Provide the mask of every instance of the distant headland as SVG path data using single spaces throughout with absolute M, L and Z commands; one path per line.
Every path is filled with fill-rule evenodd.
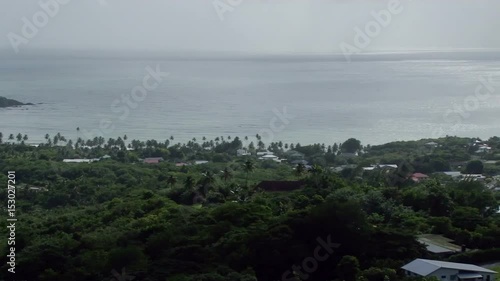
M 3 97 L 0 96 L 0 108 L 13 107 L 15 107 L 27 105 L 34 105 L 31 103 L 23 103 L 16 100 L 10 99 Z

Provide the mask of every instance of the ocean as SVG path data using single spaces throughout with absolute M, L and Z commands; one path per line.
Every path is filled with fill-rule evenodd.
M 305 144 L 316 143 L 332 144 L 353 137 L 361 140 L 362 144 L 378 144 L 399 140 L 411 140 L 452 135 L 484 138 L 500 134 L 500 52 L 435 52 L 431 53 L 400 53 L 368 54 L 356 57 L 349 63 L 341 55 L 235 56 L 161 56 L 155 57 L 109 56 L 55 56 L 47 55 L 14 57 L 0 56 L 0 96 L 36 104 L 17 108 L 0 109 L 0 130 L 5 138 L 10 134 L 28 134 L 30 143 L 43 142 L 45 134 L 53 135 L 59 132 L 68 138 L 92 138 L 98 135 L 108 138 L 126 135 L 131 139 L 151 139 L 164 140 L 173 135 L 176 142 L 184 142 L 194 137 L 199 141 L 204 137 L 212 139 L 218 136 L 245 137 L 255 140 L 255 134 L 261 134 L 264 142 L 279 141 Z M 168 74 L 155 78 L 150 74 L 157 71 Z

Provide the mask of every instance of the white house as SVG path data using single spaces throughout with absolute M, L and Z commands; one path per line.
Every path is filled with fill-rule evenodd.
M 256 155 L 258 156 L 273 155 L 275 154 L 273 152 L 265 151 L 260 151 L 262 152 L 257 152 Z
M 462 176 L 463 174 L 459 171 L 447 171 L 445 172 L 441 172 L 444 174 L 453 178 L 454 179 L 456 179 Z
M 378 164 L 376 165 L 372 165 L 369 167 L 363 167 L 363 170 L 367 171 L 371 171 L 377 169 L 382 169 L 386 168 L 386 169 L 390 168 L 393 169 L 397 169 L 398 167 L 398 165 L 396 164 Z
M 486 153 L 490 152 L 492 148 L 486 145 L 485 145 L 478 147 L 476 151 L 476 153 Z
M 402 268 L 405 272 L 407 276 L 436 277 L 440 280 L 445 281 L 460 281 L 464 280 L 473 281 L 494 281 L 496 272 L 485 268 L 470 264 L 456 263 L 422 259 L 415 259 L 415 260 L 403 266 Z
M 484 175 L 480 174 L 462 174 L 460 178 L 460 180 L 468 180 L 479 181 L 483 181 L 487 178 Z
M 285 160 L 287 159 L 280 159 L 278 156 L 270 154 L 269 155 L 265 155 L 261 157 L 257 158 L 260 160 L 272 160 L 276 162 L 280 163 L 283 161 L 281 160 Z
M 68 163 L 89 163 L 99 161 L 100 159 L 95 158 L 93 159 L 63 159 L 63 162 Z
M 237 156 L 243 156 L 250 155 L 250 153 L 245 149 L 238 149 L 237 152 Z
M 425 144 L 425 145 L 432 148 L 437 148 L 439 144 L 435 142 L 432 141 Z

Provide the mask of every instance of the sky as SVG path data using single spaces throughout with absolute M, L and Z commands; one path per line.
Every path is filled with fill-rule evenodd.
M 347 48 L 366 52 L 418 50 L 481 49 L 500 49 L 500 33 L 499 0 L 295 0 L 66 0 L 0 0 L 0 49 L 20 53 L 38 49 L 99 50 L 145 50 L 171 52 L 208 52 L 274 54 L 305 53 L 341 53 Z M 43 3 L 59 3 L 51 6 L 53 13 L 44 18 Z M 34 24 L 37 32 L 23 33 L 23 28 Z M 371 36 L 366 31 L 367 26 L 372 28 Z M 375 14 L 384 15 L 377 22 Z M 363 37 L 368 40 L 355 40 Z M 38 26 L 33 23 L 38 19 Z

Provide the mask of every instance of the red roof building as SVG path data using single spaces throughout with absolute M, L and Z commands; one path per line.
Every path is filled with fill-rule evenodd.
M 413 175 L 412 173 L 411 179 L 415 182 L 419 182 L 425 180 L 429 178 L 430 177 L 426 175 L 421 173 L 414 173 Z

